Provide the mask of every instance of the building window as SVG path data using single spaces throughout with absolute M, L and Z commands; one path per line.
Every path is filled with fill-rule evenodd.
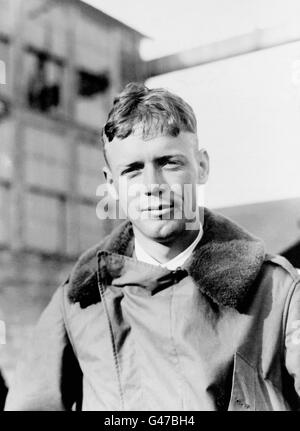
M 27 73 L 26 90 L 26 100 L 29 107 L 40 112 L 56 112 L 60 110 L 62 102 L 62 85 L 63 67 L 60 61 L 43 52 L 31 51 L 27 52 L 25 57 Z
M 109 77 L 107 72 L 97 74 L 82 70 L 78 72 L 78 95 L 82 97 L 89 97 L 93 96 L 97 94 L 104 93 L 108 89 L 109 85 Z
M 103 125 L 107 116 L 109 108 L 110 95 L 109 91 L 110 85 L 110 80 L 109 75 L 106 71 L 97 73 L 84 70 L 77 71 L 77 93 L 75 101 L 75 116 L 78 121 L 92 127 L 99 128 Z

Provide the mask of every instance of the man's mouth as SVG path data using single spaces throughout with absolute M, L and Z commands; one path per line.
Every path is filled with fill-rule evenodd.
M 157 206 L 153 206 L 142 209 L 142 212 L 145 213 L 145 212 L 152 216 L 160 216 L 169 212 L 174 208 L 174 204 L 160 204 Z

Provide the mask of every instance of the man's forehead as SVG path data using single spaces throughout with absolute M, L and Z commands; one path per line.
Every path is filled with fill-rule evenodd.
M 144 137 L 140 134 L 132 134 L 125 138 L 114 138 L 111 142 L 106 145 L 106 149 L 117 149 L 122 151 L 122 146 L 126 150 L 137 147 L 141 149 L 155 148 L 155 150 L 159 150 L 161 148 L 165 148 L 180 147 L 184 148 L 186 145 L 197 144 L 197 137 L 195 134 L 188 132 L 180 132 L 177 136 L 165 135 L 157 134 Z
M 167 135 L 158 135 L 154 137 L 149 137 L 145 139 L 139 135 L 133 134 L 124 139 L 114 138 L 111 142 L 107 144 L 106 150 L 110 163 L 116 166 L 123 166 L 127 164 L 141 161 L 146 158 L 149 159 L 155 159 L 170 155 L 180 154 L 184 155 L 191 154 L 192 151 L 198 148 L 197 140 L 197 136 L 189 132 L 180 132 L 180 134 L 175 137 Z

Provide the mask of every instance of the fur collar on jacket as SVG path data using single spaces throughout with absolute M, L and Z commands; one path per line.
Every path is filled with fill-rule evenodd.
M 260 240 L 252 236 L 243 229 L 228 219 L 205 208 L 204 218 L 203 237 L 191 257 L 184 266 L 197 284 L 202 293 L 206 295 L 217 304 L 241 309 L 247 301 L 248 296 L 253 290 L 265 257 L 264 245 Z M 100 251 L 106 251 L 128 256 L 132 256 L 134 240 L 132 226 L 128 220 L 120 225 L 107 237 L 101 243 L 85 252 L 79 259 L 70 276 L 68 296 L 71 303 L 79 302 L 82 309 L 100 301 L 97 279 L 98 260 L 97 255 Z

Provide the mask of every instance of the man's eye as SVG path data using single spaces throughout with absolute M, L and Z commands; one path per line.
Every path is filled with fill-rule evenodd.
M 163 167 L 170 168 L 174 168 L 182 166 L 182 162 L 181 164 L 180 162 L 176 160 L 171 160 L 173 161 L 168 161 L 163 164 Z
M 127 169 L 121 172 L 122 177 L 124 175 L 125 175 L 129 177 L 130 178 L 131 178 L 137 175 L 140 171 L 139 169 Z
M 140 174 L 140 170 L 136 170 L 129 172 L 127 175 L 129 179 L 131 179 L 139 175 Z

